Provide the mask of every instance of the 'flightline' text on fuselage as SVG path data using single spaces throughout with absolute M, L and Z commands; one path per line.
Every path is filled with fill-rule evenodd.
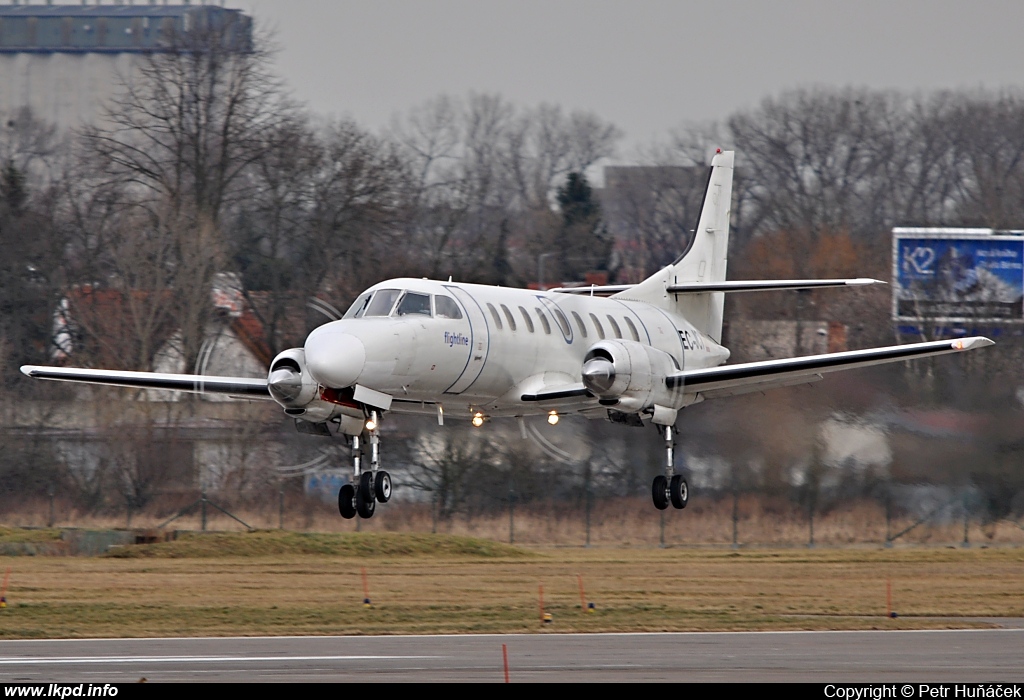
M 468 337 L 461 333 L 451 333 L 447 331 L 444 334 L 444 341 L 448 346 L 450 348 L 457 345 L 464 346 L 469 346 L 470 342 Z

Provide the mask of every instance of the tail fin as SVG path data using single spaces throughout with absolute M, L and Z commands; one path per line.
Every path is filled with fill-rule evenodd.
M 638 284 L 612 296 L 625 300 L 643 301 L 683 316 L 697 328 L 717 342 L 721 342 L 724 299 L 724 293 L 672 294 L 666 290 L 671 285 L 696 282 L 720 282 L 726 279 L 727 258 L 732 189 L 734 151 L 718 152 L 712 160 L 708 182 L 698 222 L 685 251 L 676 261 Z

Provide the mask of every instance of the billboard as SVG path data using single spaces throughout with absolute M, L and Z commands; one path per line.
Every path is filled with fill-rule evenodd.
M 925 229 L 899 228 L 893 230 L 893 317 L 895 321 L 923 322 L 928 321 L 962 324 L 1024 322 L 1024 236 L 1019 232 L 1000 232 L 989 229 Z

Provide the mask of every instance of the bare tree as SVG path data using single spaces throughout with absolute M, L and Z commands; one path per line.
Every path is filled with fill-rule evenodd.
M 122 93 L 115 99 L 100 123 L 84 130 L 85 144 L 96 157 L 96 166 L 106 177 L 132 188 L 145 200 L 190 209 L 218 226 L 226 205 L 246 193 L 237 186 L 247 168 L 265 154 L 274 142 L 269 136 L 295 110 L 284 98 L 281 83 L 269 70 L 271 55 L 264 37 L 251 41 L 231 22 L 222 25 L 206 24 L 168 35 L 164 46 L 144 56 L 131 75 L 124 76 Z
M 444 96 L 412 111 L 406 118 L 396 121 L 391 133 L 410 165 L 413 210 L 408 219 L 413 238 L 427 251 L 431 275 L 456 274 L 466 279 L 512 284 L 534 278 L 536 256 L 551 248 L 560 231 L 560 219 L 554 214 L 556 189 L 571 171 L 581 173 L 602 158 L 612 155 L 620 131 L 587 111 L 565 114 L 558 106 L 544 105 L 532 110 L 520 110 L 497 95 L 472 94 L 464 101 Z
M 983 93 L 962 98 L 943 123 L 955 139 L 953 146 L 957 150 L 961 188 L 959 194 L 959 214 L 965 222 L 995 228 L 1018 228 L 1024 215 L 1024 104 L 1024 95 L 1005 93 L 993 95 Z

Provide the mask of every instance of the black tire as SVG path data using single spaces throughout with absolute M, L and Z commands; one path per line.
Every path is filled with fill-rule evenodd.
M 380 469 L 377 473 L 374 486 L 374 490 L 377 501 L 381 503 L 386 503 L 390 500 L 392 493 L 392 481 L 389 473 Z
M 356 491 L 356 509 L 359 516 L 364 519 L 368 519 L 372 517 L 375 511 L 376 502 L 375 498 L 365 499 L 363 495 L 363 489 L 361 488 Z
M 359 480 L 358 493 L 365 501 L 374 501 L 374 474 L 370 470 L 362 473 Z
M 677 474 L 671 478 L 669 492 L 672 505 L 677 509 L 681 509 L 685 508 L 688 502 L 688 483 L 682 476 Z
M 355 487 L 350 483 L 346 483 L 341 488 L 339 494 L 339 499 L 338 503 L 341 516 L 346 519 L 351 519 L 355 517 L 357 511 L 355 504 Z
M 652 486 L 652 496 L 655 507 L 659 510 L 663 510 L 667 509 L 669 504 L 668 481 L 664 475 L 659 475 L 654 478 Z

